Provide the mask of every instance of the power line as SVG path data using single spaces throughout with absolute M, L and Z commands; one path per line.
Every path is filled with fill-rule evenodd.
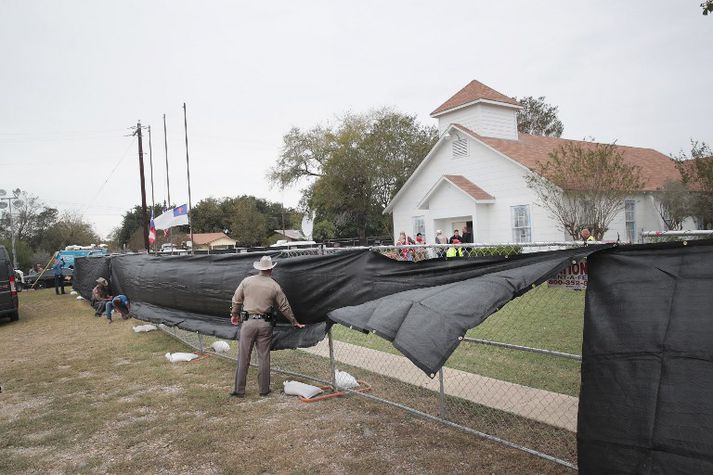
M 133 144 L 132 140 L 127 146 L 122 156 L 108 175 L 100 187 L 97 192 L 89 202 L 85 206 L 81 212 L 83 215 L 89 208 L 91 203 L 94 202 L 110 179 L 114 173 L 126 157 L 128 152 L 130 148 Z

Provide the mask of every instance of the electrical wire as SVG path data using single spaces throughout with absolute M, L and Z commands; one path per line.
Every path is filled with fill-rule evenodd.
M 96 194 L 92 198 L 84 207 L 81 212 L 82 216 L 91 206 L 91 202 L 92 204 L 100 194 L 115 172 L 126 157 L 130 148 L 133 144 L 133 141 L 131 141 L 126 148 L 122 156 L 110 172 L 107 177 L 99 188 Z

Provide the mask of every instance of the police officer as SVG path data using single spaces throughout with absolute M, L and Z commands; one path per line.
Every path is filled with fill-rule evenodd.
M 232 325 L 241 325 L 240 332 L 238 362 L 234 390 L 230 395 L 238 397 L 244 397 L 248 367 L 253 346 L 257 346 L 258 362 L 258 379 L 260 396 L 267 396 L 270 392 L 270 352 L 273 328 L 270 313 L 272 308 L 278 309 L 296 328 L 305 328 L 295 318 L 289 303 L 279 284 L 271 276 L 274 265 L 270 256 L 263 256 L 260 260 L 253 263 L 254 268 L 260 271 L 258 275 L 251 276 L 244 279 L 237 288 L 232 299 L 231 318 Z M 243 314 L 241 319 L 241 305 Z

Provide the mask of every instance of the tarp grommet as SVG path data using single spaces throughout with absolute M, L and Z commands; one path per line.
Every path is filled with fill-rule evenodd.
M 465 338 L 463 336 L 459 336 L 458 339 L 460 341 L 461 341 Z
M 687 245 L 687 241 L 683 241 L 682 245 L 683 243 L 683 246 L 685 246 Z

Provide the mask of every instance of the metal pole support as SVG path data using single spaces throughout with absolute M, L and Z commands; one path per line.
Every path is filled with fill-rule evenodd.
M 336 363 L 334 355 L 334 348 L 332 331 L 331 327 L 328 332 L 328 338 L 329 354 L 330 362 L 331 378 L 332 385 L 335 390 L 337 389 L 336 382 Z
M 443 367 L 439 371 L 439 417 L 443 419 L 447 419 L 446 404 L 445 395 L 444 378 Z
M 198 334 L 198 336 L 199 350 L 202 355 L 205 351 L 204 344 L 204 336 L 201 334 L 197 332 Z

